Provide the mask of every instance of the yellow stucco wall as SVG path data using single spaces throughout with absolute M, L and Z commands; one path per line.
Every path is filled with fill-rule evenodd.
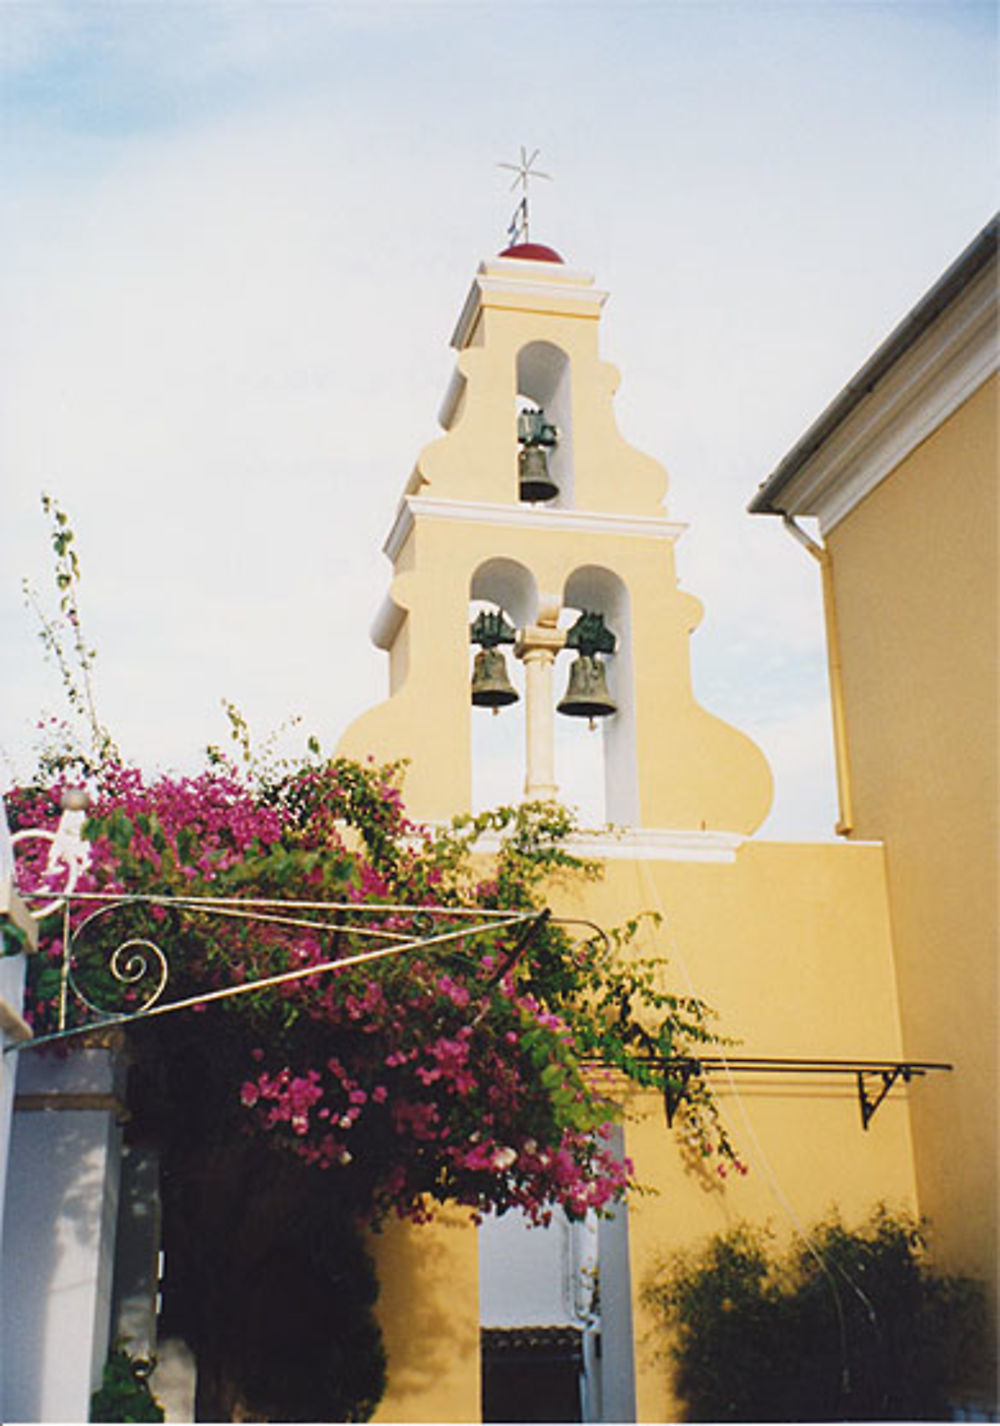
M 387 1391 L 373 1418 L 375 1422 L 461 1422 L 481 1419 L 477 1233 L 466 1212 L 439 1209 L 433 1222 L 418 1226 L 392 1219 L 368 1242 L 376 1262 L 380 1288 L 377 1310 L 389 1367 Z
M 638 909 L 658 909 L 665 919 L 646 947 L 666 956 L 671 985 L 683 991 L 693 989 L 720 1013 L 719 1030 L 740 1040 L 732 1055 L 874 1058 L 898 1056 L 900 1042 L 882 849 L 876 845 L 747 843 L 731 864 L 608 862 L 603 880 L 575 897 L 578 907 L 603 925 L 614 925 Z M 643 1300 L 643 1291 L 665 1253 L 692 1245 L 744 1218 L 770 1224 L 780 1238 L 838 1208 L 847 1222 L 859 1222 L 878 1200 L 906 1208 L 916 1206 L 907 1102 L 939 1101 L 946 1089 L 939 1079 L 926 1079 L 886 1099 L 866 1132 L 862 1128 L 856 1085 L 850 1077 L 722 1076 L 712 1078 L 732 1135 L 751 1173 L 708 1184 L 686 1167 L 656 1096 L 629 1106 L 642 1117 L 627 1124 L 626 1145 L 641 1181 L 658 1191 L 634 1200 L 629 1215 L 638 1417 L 642 1421 L 676 1420 L 677 1406 L 670 1393 L 663 1331 Z
M 715 717 L 696 702 L 691 683 L 689 639 L 701 616 L 701 603 L 677 588 L 671 546 L 666 540 L 558 529 L 524 529 L 472 524 L 459 527 L 449 521 L 418 516 L 407 544 L 416 548 L 415 567 L 395 576 L 391 597 L 409 612 L 395 644 L 406 647 L 406 677 L 396 684 L 391 698 L 362 714 L 345 732 L 338 749 L 344 755 L 390 760 L 405 756 L 412 760 L 407 779 L 407 806 L 419 817 L 440 821 L 469 809 L 471 794 L 471 718 L 483 713 L 470 707 L 469 589 L 474 571 L 487 560 L 505 557 L 533 572 L 539 588 L 561 592 L 574 569 L 596 565 L 614 570 L 627 586 L 631 601 L 639 801 L 643 825 L 746 832 L 758 825 L 770 807 L 771 773 L 761 753 L 744 734 Z M 613 689 L 618 672 L 610 659 L 609 678 Z
M 690 845 L 690 859 L 609 859 L 599 883 L 552 887 L 552 908 L 613 927 L 642 910 L 660 911 L 665 923 L 644 948 L 667 958 L 672 985 L 703 997 L 720 1012 L 722 1031 L 739 1039 L 738 1054 L 893 1060 L 902 1054 L 883 850 L 880 845 L 742 843 L 733 860 L 716 860 L 712 833 L 750 835 L 766 815 L 771 795 L 771 770 L 752 741 L 696 704 L 691 684 L 689 640 L 702 606 L 677 584 L 672 547 L 680 532 L 662 512 L 667 472 L 623 439 L 614 420 L 615 369 L 598 357 L 598 323 L 603 297 L 586 274 L 503 260 L 483 266 L 459 321 L 457 375 L 445 404 L 445 434 L 421 453 L 390 542 L 395 572 L 381 626 L 393 668 L 391 696 L 346 729 L 339 751 L 352 756 L 410 757 L 407 806 L 418 819 L 448 819 L 470 802 L 469 603 L 478 570 L 496 560 L 536 595 L 515 618 L 519 628 L 579 609 L 582 586 L 607 592 L 622 641 L 608 668 L 625 771 L 637 788 L 632 827 L 654 829 L 651 845 Z M 940 1076 L 895 1089 L 864 1132 L 853 1078 L 761 1076 L 715 1081 L 734 1138 L 751 1169 L 749 1176 L 710 1184 L 686 1168 L 655 1096 L 631 1100 L 625 1138 L 641 1182 L 656 1190 L 630 1206 L 629 1232 L 639 1418 L 660 1421 L 674 1415 L 661 1337 L 644 1304 L 643 1291 L 661 1255 L 749 1216 L 786 1234 L 836 1208 L 855 1223 L 880 1200 L 905 1208 L 916 1205 L 909 1105 L 939 1114 L 950 1088 Z M 377 1420 L 475 1420 L 479 1412 L 478 1271 L 474 1230 L 453 1221 L 426 1228 L 394 1227 L 376 1244 L 383 1290 L 379 1308 L 389 1353 L 389 1388 Z M 517 500 L 517 397 L 543 405 L 560 428 L 561 494 L 551 507 L 527 507 Z M 478 597 L 510 605 L 477 582 Z
M 446 433 L 422 450 L 404 496 L 410 527 L 395 549 L 390 601 L 397 614 L 390 639 L 391 698 L 362 714 L 343 734 L 338 751 L 352 757 L 409 758 L 408 803 L 416 817 L 442 820 L 470 808 L 469 603 L 473 579 L 488 561 L 518 566 L 536 591 L 536 606 L 525 622 L 538 618 L 538 605 L 568 606 L 567 582 L 584 570 L 615 581 L 630 628 L 614 630 L 629 646 L 608 660 L 609 683 L 625 694 L 633 719 L 635 808 L 617 820 L 645 826 L 752 832 L 769 811 L 773 784 L 767 762 L 752 741 L 702 708 L 693 697 L 688 638 L 701 619 L 701 602 L 678 587 L 673 547 L 682 527 L 670 527 L 662 507 L 668 479 L 663 465 L 629 444 L 617 429 L 613 400 L 619 373 L 598 354 L 601 300 L 590 276 L 549 264 L 499 260 L 484 265 L 473 290 L 476 319 L 461 336 L 455 374 L 462 393 L 448 413 Z M 530 507 L 518 499 L 517 400 L 544 401 L 561 425 L 558 448 L 549 458 L 564 485 L 554 504 Z
M 997 924 L 998 808 L 997 607 L 998 379 L 995 375 L 895 469 L 829 536 L 838 617 L 857 836 L 885 838 L 904 1045 L 913 1058 L 954 1060 L 956 1072 L 935 1094 L 916 1097 L 912 1108 L 920 1207 L 932 1219 L 943 1260 L 951 1267 L 986 1276 L 997 1292 Z
M 608 861 L 600 882 L 554 885 L 550 903 L 556 913 L 584 916 L 610 928 L 641 910 L 658 910 L 665 923 L 646 934 L 640 949 L 667 957 L 670 984 L 683 993 L 692 988 L 720 1012 L 720 1030 L 740 1040 L 732 1054 L 894 1059 L 900 1047 L 882 848 L 875 845 L 749 843 L 728 863 Z M 663 1355 L 667 1340 L 642 1295 L 662 1257 L 745 1218 L 771 1224 L 780 1238 L 839 1207 L 847 1223 L 860 1221 L 878 1200 L 911 1209 L 916 1205 L 907 1106 L 939 1100 L 947 1091 L 939 1076 L 895 1089 L 863 1131 L 855 1083 L 850 1077 L 762 1076 L 714 1079 L 729 1128 L 751 1172 L 723 1181 L 687 1169 L 657 1095 L 632 1095 L 627 1102 L 626 1146 L 642 1183 L 656 1192 L 633 1199 L 629 1221 L 638 1419 L 655 1422 L 677 1418 Z M 448 1223 L 418 1229 L 396 1226 L 376 1247 L 384 1289 L 380 1305 L 389 1356 L 389 1388 L 377 1421 L 476 1420 L 479 1413 L 477 1343 L 478 1272 L 474 1231 L 452 1216 Z

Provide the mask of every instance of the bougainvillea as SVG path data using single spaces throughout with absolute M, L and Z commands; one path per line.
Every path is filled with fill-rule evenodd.
M 478 1213 L 515 1207 L 541 1222 L 558 1206 L 574 1218 L 616 1202 L 627 1188 L 632 1168 L 611 1153 L 608 1091 L 588 1068 L 597 1061 L 644 1084 L 656 1082 L 658 1054 L 710 1038 L 706 1007 L 661 989 L 662 968 L 636 956 L 629 946 L 635 923 L 606 940 L 576 941 L 563 926 L 539 921 L 526 953 L 514 960 L 525 923 L 457 936 L 439 948 L 413 917 L 457 908 L 534 908 L 554 867 L 593 875 L 561 846 L 572 824 L 563 808 L 543 804 L 510 809 L 433 833 L 408 821 L 399 795 L 400 768 L 313 759 L 255 787 L 222 759 L 198 777 L 145 780 L 138 771 L 112 764 L 99 775 L 86 827 L 91 859 L 76 888 L 91 898 L 74 904 L 76 981 L 92 1003 L 127 1011 L 144 992 L 141 982 L 117 986 L 107 969 L 116 944 L 164 946 L 169 962 L 169 1000 L 186 999 L 334 962 L 360 935 L 348 909 L 332 921 L 282 909 L 286 902 L 395 907 L 364 927 L 414 941 L 415 949 L 372 962 L 345 955 L 345 965 L 210 1004 L 211 1036 L 239 1046 L 245 1058 L 229 1087 L 229 1117 L 243 1129 L 353 1183 L 351 1197 L 375 1218 L 386 1209 L 421 1218 L 432 1200 L 464 1203 Z M 63 941 L 54 935 L 37 959 L 31 1015 L 39 1032 L 53 1028 Z M 13 827 L 55 827 L 60 788 L 15 790 L 6 800 Z M 490 866 L 478 865 L 472 848 L 486 824 L 507 834 Z M 41 876 L 45 843 L 24 849 L 22 877 Z M 731 1158 L 725 1139 L 711 1122 L 700 1140 Z M 176 1034 L 164 1019 L 155 1029 L 161 1043 Z
M 574 819 L 557 803 L 504 808 L 433 831 L 413 824 L 402 807 L 402 767 L 323 759 L 315 742 L 294 766 L 256 755 L 239 711 L 225 704 L 239 757 L 210 748 L 207 768 L 195 777 L 147 777 L 122 763 L 115 741 L 97 716 L 92 675 L 95 656 L 81 632 L 73 532 L 57 503 L 48 500 L 60 614 L 49 618 L 30 588 L 46 652 L 57 663 L 80 734 L 46 719 L 34 778 L 5 795 L 13 831 L 56 833 L 63 789 L 86 782 L 93 799 L 82 831 L 84 853 L 67 914 L 46 917 L 39 953 L 31 958 L 28 1015 L 40 1041 L 73 1027 L 104 1016 L 130 1061 L 128 1135 L 159 1154 L 164 1260 L 162 1329 L 185 1337 L 197 1357 L 196 1419 L 364 1420 L 385 1388 L 385 1360 L 373 1307 L 378 1289 L 367 1237 L 390 1213 L 422 1222 L 440 1202 L 464 1205 L 474 1216 L 518 1208 L 534 1223 L 608 1210 L 630 1188 L 633 1168 L 612 1151 L 611 1130 L 621 1079 L 663 1090 L 670 1072 L 664 1061 L 714 1039 L 709 1009 L 668 989 L 663 958 L 636 954 L 637 921 L 603 934 L 561 924 L 544 910 L 554 877 L 598 875 L 565 849 Z M 706 1086 L 695 1077 L 679 1117 L 681 1152 L 724 1173 L 738 1163 Z M 65 876 L 48 874 L 51 839 L 19 838 L 18 879 L 23 890 L 54 898 Z M 484 832 L 499 846 L 487 859 L 476 851 Z

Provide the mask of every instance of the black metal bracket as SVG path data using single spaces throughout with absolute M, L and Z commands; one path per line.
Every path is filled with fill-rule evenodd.
M 875 1113 L 900 1077 L 904 1083 L 909 1083 L 915 1070 L 910 1065 L 898 1064 L 875 1072 L 858 1068 L 857 1075 L 858 1096 L 862 1119 L 862 1129 L 867 1130 Z M 881 1081 L 881 1086 L 874 1095 L 869 1093 L 868 1084 L 870 1080 Z
M 694 1058 L 679 1056 L 655 1061 L 664 1074 L 663 1092 L 667 1126 L 672 1127 L 679 1108 L 687 1096 L 692 1078 L 711 1073 L 800 1074 L 849 1074 L 855 1076 L 863 1131 L 867 1131 L 876 1112 L 898 1081 L 908 1085 L 912 1079 L 934 1071 L 952 1071 L 951 1063 L 883 1060 L 869 1061 L 860 1060 L 778 1057 L 736 1057 L 710 1056 Z
M 664 1102 L 667 1125 L 672 1128 L 675 1116 L 681 1104 L 687 1096 L 691 1079 L 700 1072 L 701 1067 L 698 1061 L 679 1059 L 665 1063 L 668 1074 L 664 1084 Z

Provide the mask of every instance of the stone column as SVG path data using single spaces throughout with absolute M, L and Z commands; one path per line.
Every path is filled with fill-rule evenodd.
M 554 799 L 558 793 L 554 770 L 554 717 L 553 666 L 556 653 L 564 646 L 565 636 L 553 626 L 529 626 L 520 631 L 514 654 L 523 661 L 525 668 L 526 764 L 524 791 L 526 800 Z

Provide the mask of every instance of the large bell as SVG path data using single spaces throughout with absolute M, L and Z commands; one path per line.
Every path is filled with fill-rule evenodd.
M 502 707 L 518 701 L 520 695 L 509 681 L 503 652 L 497 647 L 481 648 L 475 656 L 472 683 L 472 702 L 475 706 L 492 708 L 495 714 Z
M 557 711 L 568 716 L 589 718 L 593 726 L 593 719 L 613 715 L 618 709 L 607 688 L 604 665 L 596 655 L 580 654 L 571 665 L 567 692 L 557 706 Z
M 545 449 L 539 445 L 528 445 L 519 450 L 519 492 L 521 500 L 532 503 L 550 500 L 559 493 L 559 489 L 549 474 Z

